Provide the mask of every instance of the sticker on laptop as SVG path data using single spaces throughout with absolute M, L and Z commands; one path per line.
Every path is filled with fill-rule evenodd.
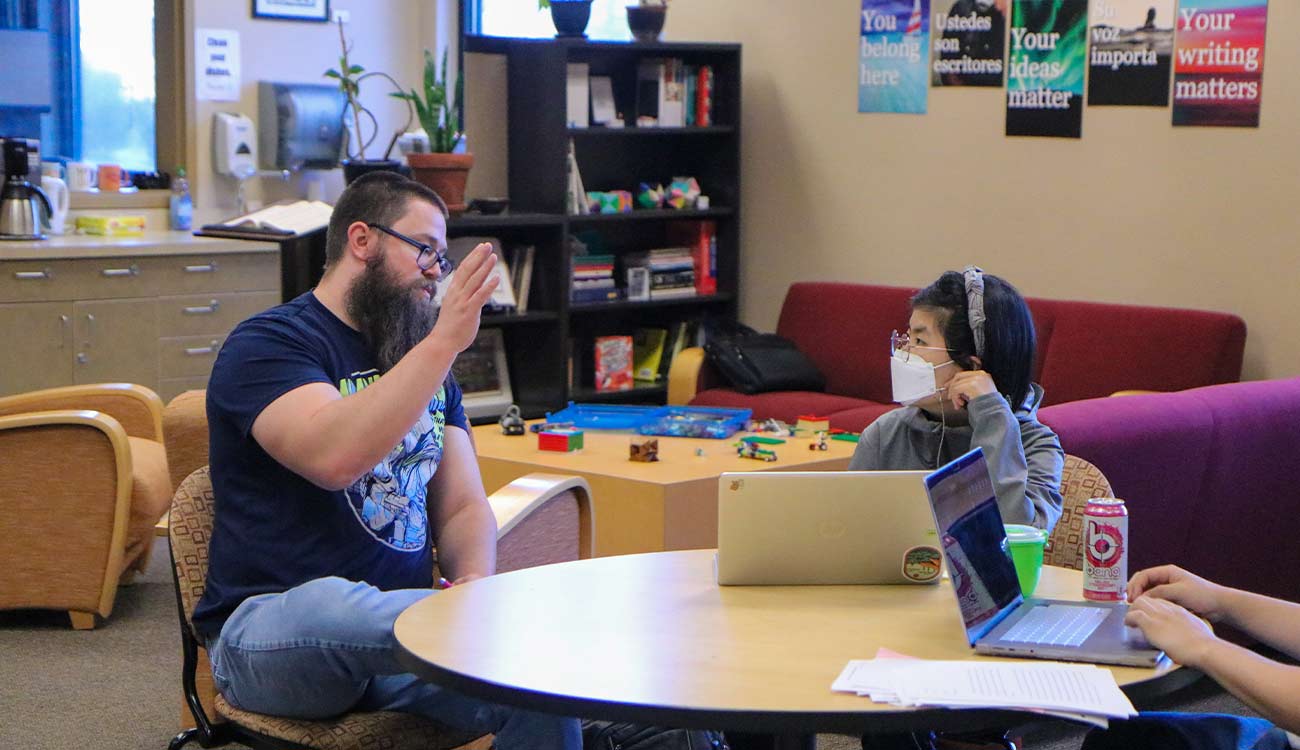
M 942 557 L 941 551 L 937 547 L 927 546 L 918 546 L 909 549 L 905 552 L 902 571 L 904 577 L 910 581 L 917 582 L 929 582 L 938 579 L 941 573 Z

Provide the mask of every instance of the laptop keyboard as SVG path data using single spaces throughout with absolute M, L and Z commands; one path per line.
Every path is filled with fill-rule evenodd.
M 1105 619 L 1109 611 L 1107 608 L 1067 605 L 1047 605 L 1034 607 L 1001 637 L 1002 641 L 1059 646 L 1080 646 Z

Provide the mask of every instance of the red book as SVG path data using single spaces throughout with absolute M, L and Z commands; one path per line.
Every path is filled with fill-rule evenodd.
M 692 256 L 696 294 L 707 295 L 715 294 L 717 290 L 716 275 L 716 224 L 712 221 L 693 221 L 689 222 L 672 222 L 667 229 L 669 242 L 689 248 Z
M 605 336 L 596 338 L 594 350 L 595 387 L 596 391 L 612 391 L 631 390 L 633 386 L 633 338 L 629 336 Z
M 712 125 L 712 113 L 714 74 L 711 66 L 705 65 L 699 68 L 695 92 L 696 97 L 695 118 L 695 125 L 705 127 Z

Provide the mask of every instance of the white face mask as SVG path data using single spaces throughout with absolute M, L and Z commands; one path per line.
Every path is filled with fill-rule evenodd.
M 898 352 L 890 358 L 893 398 L 895 402 L 905 405 L 910 405 L 940 391 L 937 385 L 936 368 L 952 364 L 952 360 L 936 365 L 931 364 L 918 356 L 907 357 L 906 353 Z

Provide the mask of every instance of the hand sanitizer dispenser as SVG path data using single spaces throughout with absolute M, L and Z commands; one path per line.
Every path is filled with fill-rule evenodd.
M 251 119 L 245 115 L 237 113 L 219 112 L 214 115 L 213 128 L 213 148 L 214 168 L 217 173 L 241 179 L 249 177 L 257 172 L 257 141 L 254 125 Z

